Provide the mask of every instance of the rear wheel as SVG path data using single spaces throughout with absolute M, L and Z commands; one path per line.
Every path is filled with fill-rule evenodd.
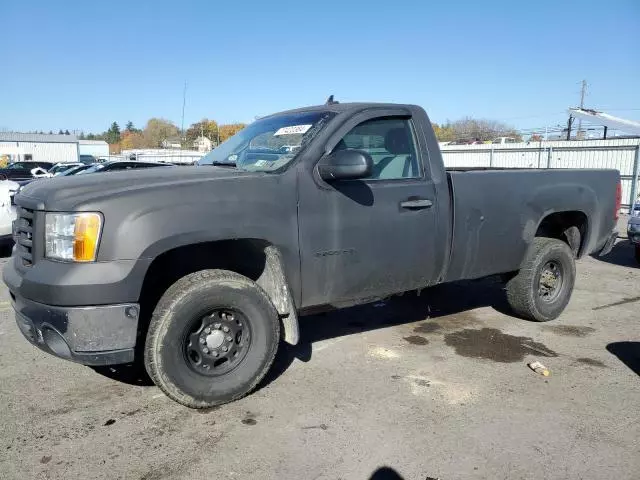
M 562 313 L 570 299 L 575 280 L 575 266 L 573 252 L 567 244 L 557 239 L 540 237 L 535 238 L 518 273 L 506 283 L 507 300 L 516 314 L 531 320 L 543 322 L 555 319 Z
M 222 270 L 205 270 L 185 276 L 167 290 L 156 307 L 150 324 L 145 346 L 145 366 L 154 383 L 175 401 L 192 408 L 205 408 L 235 400 L 249 393 L 262 379 L 273 362 L 279 340 L 279 321 L 276 310 L 264 291 L 250 279 L 236 273 Z
M 640 265 L 640 243 L 639 245 L 635 245 L 635 256 L 636 260 Z

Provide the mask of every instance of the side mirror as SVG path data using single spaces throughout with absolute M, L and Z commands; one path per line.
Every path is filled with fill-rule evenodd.
M 368 153 L 358 150 L 339 150 L 322 158 L 318 164 L 318 171 L 321 178 L 326 181 L 344 180 L 351 179 L 359 179 L 369 177 L 373 170 L 373 161 L 371 157 Z

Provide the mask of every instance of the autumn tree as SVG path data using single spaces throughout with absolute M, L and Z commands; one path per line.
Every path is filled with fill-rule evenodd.
M 142 133 L 145 141 L 145 145 L 152 148 L 156 148 L 161 146 L 163 140 L 180 135 L 178 127 L 169 121 L 161 118 L 151 118 L 147 123 Z
M 200 121 L 192 124 L 185 133 L 185 136 L 188 143 L 192 144 L 198 138 L 203 135 L 214 142 L 217 142 L 218 138 L 219 130 L 217 122 L 214 120 L 210 120 L 205 118 Z
M 436 123 L 432 124 L 437 140 L 443 142 L 454 141 L 456 135 L 453 129 L 449 123 L 442 125 Z
M 220 125 L 219 129 L 220 141 L 221 143 L 234 135 L 238 132 L 246 127 L 246 125 L 242 123 L 236 123 L 232 124 Z
M 454 133 L 455 140 L 466 139 L 470 139 L 484 141 L 489 141 L 497 137 L 504 136 L 513 137 L 521 141 L 521 137 L 514 127 L 495 120 L 483 119 L 475 119 L 470 117 L 466 117 L 448 124 L 444 127 L 450 127 Z
M 121 134 L 120 146 L 122 150 L 140 149 L 146 147 L 145 139 L 141 131 L 132 131 L 126 130 Z

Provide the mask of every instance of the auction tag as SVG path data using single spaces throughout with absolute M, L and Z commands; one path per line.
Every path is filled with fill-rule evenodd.
M 274 136 L 286 135 L 297 134 L 304 134 L 310 129 L 312 125 L 308 124 L 309 125 L 298 125 L 283 127 L 278 130 L 274 133 Z

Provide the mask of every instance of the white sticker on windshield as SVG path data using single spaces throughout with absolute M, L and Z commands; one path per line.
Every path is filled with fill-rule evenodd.
M 306 125 L 297 125 L 285 127 L 281 128 L 274 133 L 274 136 L 286 135 L 297 134 L 304 134 L 313 126 L 310 124 Z

